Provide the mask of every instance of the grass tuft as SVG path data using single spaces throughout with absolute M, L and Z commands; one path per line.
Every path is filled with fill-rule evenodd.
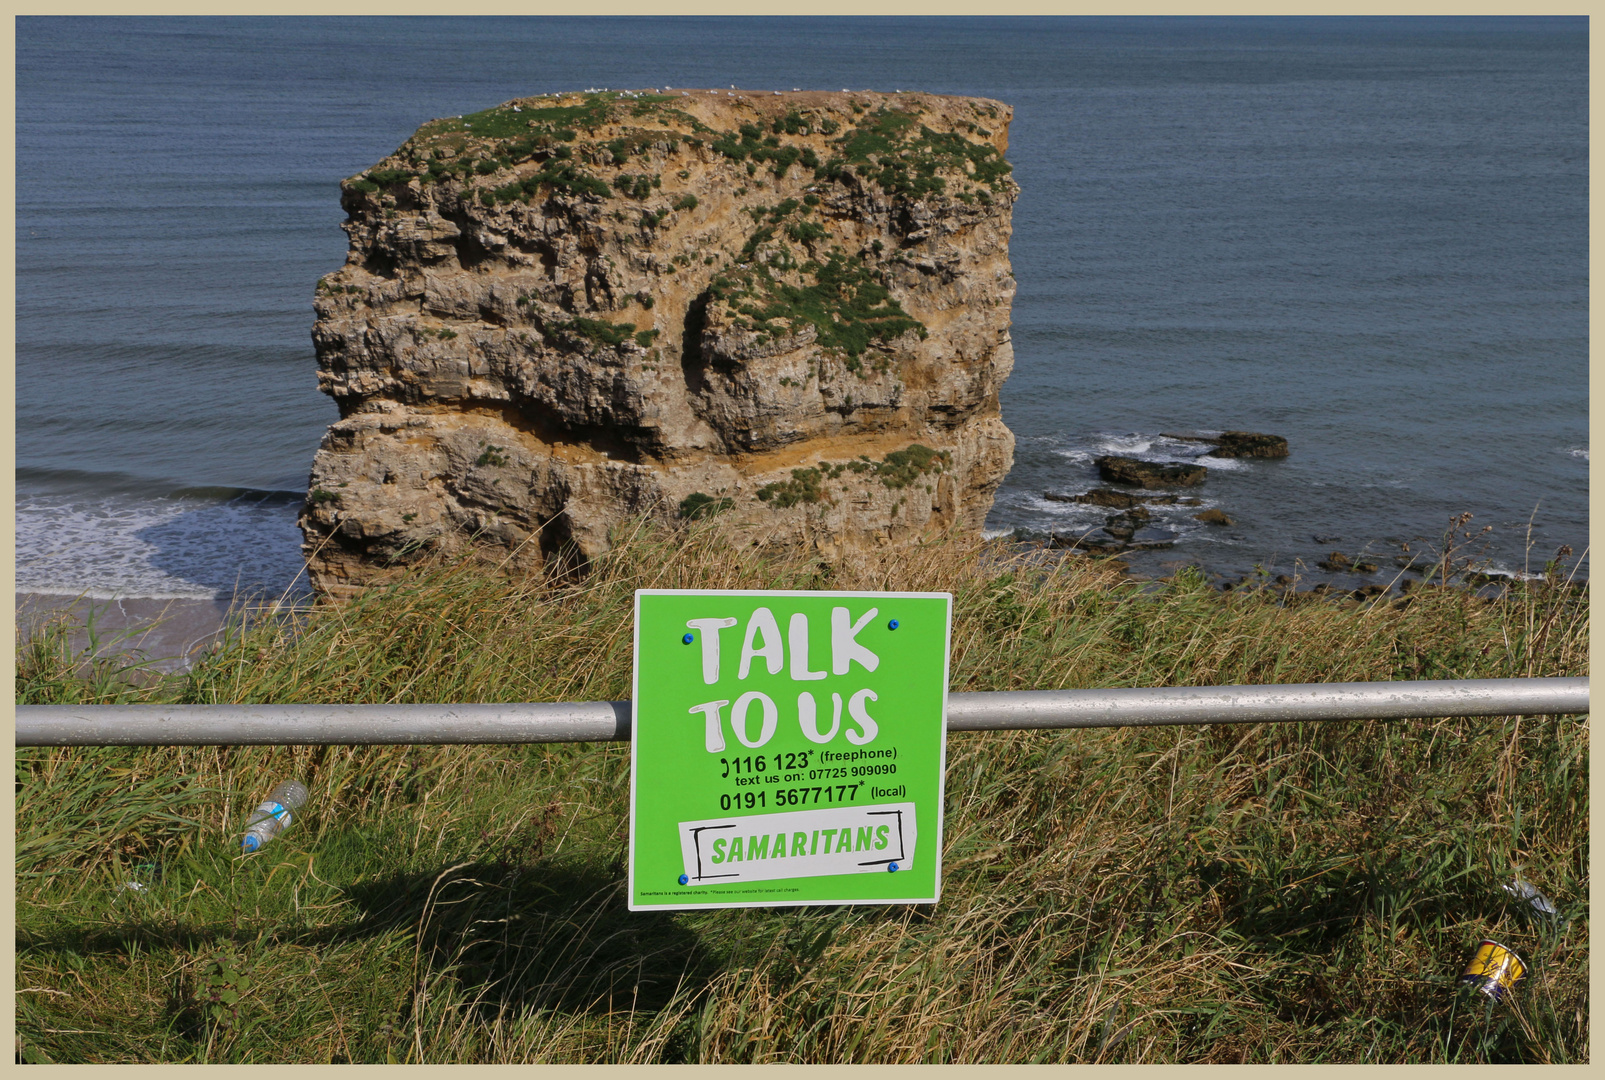
M 629 914 L 622 891 L 629 751 L 623 745 L 25 749 L 17 752 L 17 1053 L 22 1061 L 91 1062 L 976 1062 L 1577 1062 L 1588 1061 L 1588 738 L 1585 718 L 1533 717 L 953 735 L 949 740 L 943 898 L 938 906 Z M 1404 602 L 1284 604 L 1269 590 L 1212 591 L 1196 573 L 1160 585 L 1127 582 L 1089 561 L 1046 561 L 959 538 L 823 563 L 801 551 L 760 546 L 718 518 L 623 534 L 582 580 L 510 580 L 465 563 L 437 564 L 291 625 L 266 619 L 234 634 L 190 672 L 139 682 L 81 670 L 60 627 L 18 643 L 19 701 L 425 702 L 619 699 L 628 695 L 635 588 L 909 589 L 953 592 L 952 685 L 955 691 L 1586 674 L 1587 596 L 1553 575 L 1489 603 L 1464 590 L 1422 586 Z M 277 779 L 295 775 L 313 792 L 301 820 L 257 856 L 236 855 L 243 819 Z M 1483 936 L 1518 950 L 1531 973 L 1497 1008 L 1456 991 L 1456 976 Z M 1498 888 L 1517 868 L 1556 901 L 1566 922 L 1550 924 Z

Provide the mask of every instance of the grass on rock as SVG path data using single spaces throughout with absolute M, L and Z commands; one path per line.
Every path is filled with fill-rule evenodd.
M 22 749 L 17 753 L 17 1050 L 20 1061 L 395 1062 L 635 1061 L 802 1062 L 1576 1062 L 1588 1060 L 1588 826 L 1586 717 L 1529 717 L 960 735 L 949 737 L 943 895 L 939 905 L 632 914 L 624 907 L 628 756 L 626 745 Z M 1535 584 L 1490 604 L 1462 590 L 1420 588 L 1406 604 L 1279 603 L 1271 592 L 1216 593 L 1190 572 L 1161 587 L 1125 583 L 1090 561 L 1013 562 L 1002 549 L 959 539 L 829 563 L 762 547 L 713 520 L 625 537 L 578 582 L 509 581 L 466 564 L 445 566 L 311 614 L 298 634 L 267 623 L 237 634 L 189 673 L 130 686 L 111 660 L 83 675 L 60 626 L 19 643 L 19 702 L 468 702 L 619 699 L 628 695 L 635 588 L 909 589 L 954 593 L 953 690 L 1102 687 L 1586 674 L 1586 596 L 1559 584 Z M 1515 948 L 1530 972 L 1507 1002 L 1491 1009 L 1455 986 L 1475 943 L 1486 935 Z M 313 792 L 302 819 L 258 855 L 237 856 L 237 833 L 274 781 L 294 774 Z M 1551 927 L 1499 889 L 1519 865 L 1570 921 Z

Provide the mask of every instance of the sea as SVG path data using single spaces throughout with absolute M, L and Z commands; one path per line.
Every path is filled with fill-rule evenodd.
M 27 594 L 205 600 L 304 594 L 295 517 L 320 438 L 337 411 L 317 390 L 311 336 L 313 283 L 345 261 L 338 183 L 387 155 L 423 122 L 532 94 L 588 88 L 900 89 L 996 98 L 1015 108 L 1008 155 L 1022 191 L 1013 216 L 1015 370 L 1002 391 L 1002 416 L 1018 437 L 1016 460 L 986 524 L 991 534 L 1077 535 L 1098 527 L 1110 510 L 1046 498 L 1095 488 L 1098 454 L 1184 462 L 1209 447 L 1167 435 L 1242 429 L 1286 437 L 1286 460 L 1210 460 L 1197 506 L 1155 506 L 1149 528 L 1174 546 L 1129 556 L 1134 573 L 1158 575 L 1191 563 L 1217 579 L 1259 571 L 1319 577 L 1330 552 L 1379 556 L 1440 551 L 1452 520 L 1471 514 L 1451 538 L 1496 570 L 1532 573 L 1566 545 L 1582 558 L 1587 544 L 1588 28 L 1585 18 L 21 18 L 16 20 L 16 590 Z M 1220 508 L 1233 524 L 1207 526 L 1192 515 Z

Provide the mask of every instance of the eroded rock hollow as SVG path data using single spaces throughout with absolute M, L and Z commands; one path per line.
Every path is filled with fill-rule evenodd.
M 854 546 L 906 543 L 944 528 L 979 529 L 1012 462 L 1013 437 L 999 417 L 998 390 L 1011 369 L 1009 221 L 1017 189 L 1004 158 L 1011 108 L 995 101 L 911 93 L 588 92 L 522 100 L 425 125 L 391 156 L 342 186 L 351 249 L 344 267 L 318 281 L 314 332 L 320 388 L 340 406 L 315 458 L 301 524 L 313 587 L 340 596 L 387 577 L 421 554 L 471 548 L 516 570 L 601 554 L 615 525 L 645 515 L 679 520 L 718 512 L 761 539 L 807 542 L 829 555 Z

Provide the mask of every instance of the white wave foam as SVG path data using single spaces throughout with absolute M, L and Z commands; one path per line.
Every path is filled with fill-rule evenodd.
M 1123 456 L 1131 456 L 1149 452 L 1155 441 L 1153 437 L 1136 434 L 1115 435 L 1101 434 L 1094 437 L 1099 440 L 1098 446 L 1101 453 Z
M 1515 582 L 1531 581 L 1535 582 L 1545 580 L 1545 575 L 1541 572 L 1530 572 L 1513 570 L 1496 561 L 1485 567 L 1481 568 L 1480 572 L 1491 577 L 1510 579 Z
M 37 495 L 19 497 L 16 522 L 16 587 L 18 591 L 88 596 L 92 598 L 228 599 L 237 592 L 279 594 L 291 586 L 301 568 L 295 506 L 238 501 L 213 503 L 184 499 L 157 499 L 125 496 Z
M 17 593 L 32 596 L 59 598 L 65 601 L 80 599 L 95 601 L 149 600 L 156 601 L 192 601 L 201 600 L 212 601 L 218 598 L 209 593 L 199 594 L 194 591 L 167 593 L 146 591 L 134 592 L 102 588 L 87 588 L 71 593 L 62 592 L 57 588 L 39 589 L 26 587 L 18 576 Z
M 1058 520 L 1070 520 L 1086 518 L 1100 518 L 1112 512 L 1105 508 L 1083 503 L 1072 503 L 1046 499 L 1040 495 L 1033 494 L 1021 501 L 1020 505 L 1036 513 L 1046 515 Z
M 1571 447 L 1561 451 L 1569 456 L 1587 461 L 1589 460 L 1589 447 Z

